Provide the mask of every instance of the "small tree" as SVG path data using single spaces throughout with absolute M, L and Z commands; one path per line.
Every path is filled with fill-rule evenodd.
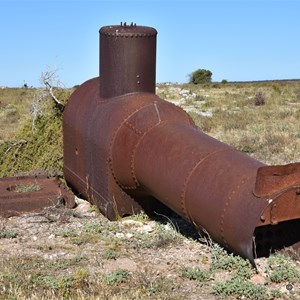
M 195 71 L 191 74 L 190 81 L 190 83 L 199 84 L 210 83 L 212 80 L 212 72 L 208 70 L 203 69 L 199 69 Z
M 35 128 L 36 122 L 38 118 L 44 116 L 49 112 L 53 113 L 51 107 L 55 108 L 55 112 L 62 116 L 63 109 L 70 95 L 70 90 L 65 89 L 63 85 L 59 79 L 57 73 L 57 69 L 52 70 L 48 67 L 46 71 L 41 73 L 40 81 L 44 87 L 37 89 L 32 102 L 30 109 L 32 117 L 32 129 L 34 132 Z

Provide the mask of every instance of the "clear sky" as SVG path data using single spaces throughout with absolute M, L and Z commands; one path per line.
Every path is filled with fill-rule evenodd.
M 57 69 L 60 80 L 69 88 L 99 75 L 99 30 L 101 26 L 121 24 L 120 21 L 157 28 L 158 33 L 157 40 L 157 82 L 187 82 L 189 74 L 199 68 L 211 70 L 213 74 L 213 81 L 241 81 L 283 79 L 300 79 L 300 1 L 278 0 L 237 0 L 233 1 L 223 0 L 174 0 L 131 1 L 79 0 L 50 0 L 30 1 L 0 0 L 0 86 L 18 87 L 23 85 L 24 79 L 29 86 L 40 86 L 39 79 L 41 74 L 46 68 Z

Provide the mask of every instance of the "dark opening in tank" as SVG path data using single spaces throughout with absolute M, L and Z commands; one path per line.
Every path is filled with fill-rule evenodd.
M 295 219 L 297 220 L 292 220 L 278 223 L 277 225 L 271 225 L 256 227 L 254 234 L 254 258 L 267 257 L 271 254 L 286 247 L 289 247 L 299 242 L 300 240 L 300 219 Z

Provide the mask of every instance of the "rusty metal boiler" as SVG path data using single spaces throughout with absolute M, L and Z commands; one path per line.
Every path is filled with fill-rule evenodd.
M 267 166 L 261 162 L 207 135 L 197 128 L 188 114 L 181 109 L 155 95 L 156 43 L 157 32 L 154 28 L 126 24 L 107 26 L 100 28 L 100 77 L 91 79 L 82 84 L 72 95 L 65 109 L 63 122 L 64 138 L 64 175 L 69 185 L 92 203 L 98 206 L 101 212 L 111 220 L 138 212 L 142 209 L 154 209 L 159 201 L 193 224 L 200 230 L 206 230 L 211 238 L 229 250 L 254 262 L 255 257 L 269 254 L 273 250 L 296 243 L 300 240 L 300 164 L 296 163 L 283 166 Z

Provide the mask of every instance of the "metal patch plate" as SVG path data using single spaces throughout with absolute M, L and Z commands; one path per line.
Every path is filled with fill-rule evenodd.
M 69 208 L 73 208 L 75 205 L 74 195 L 66 189 L 66 187 L 58 181 L 58 179 L 54 178 L 30 176 L 24 176 L 20 177 L 9 177 L 0 179 L 0 216 L 7 217 L 40 210 L 47 207 L 54 206 L 58 204 L 62 204 Z

